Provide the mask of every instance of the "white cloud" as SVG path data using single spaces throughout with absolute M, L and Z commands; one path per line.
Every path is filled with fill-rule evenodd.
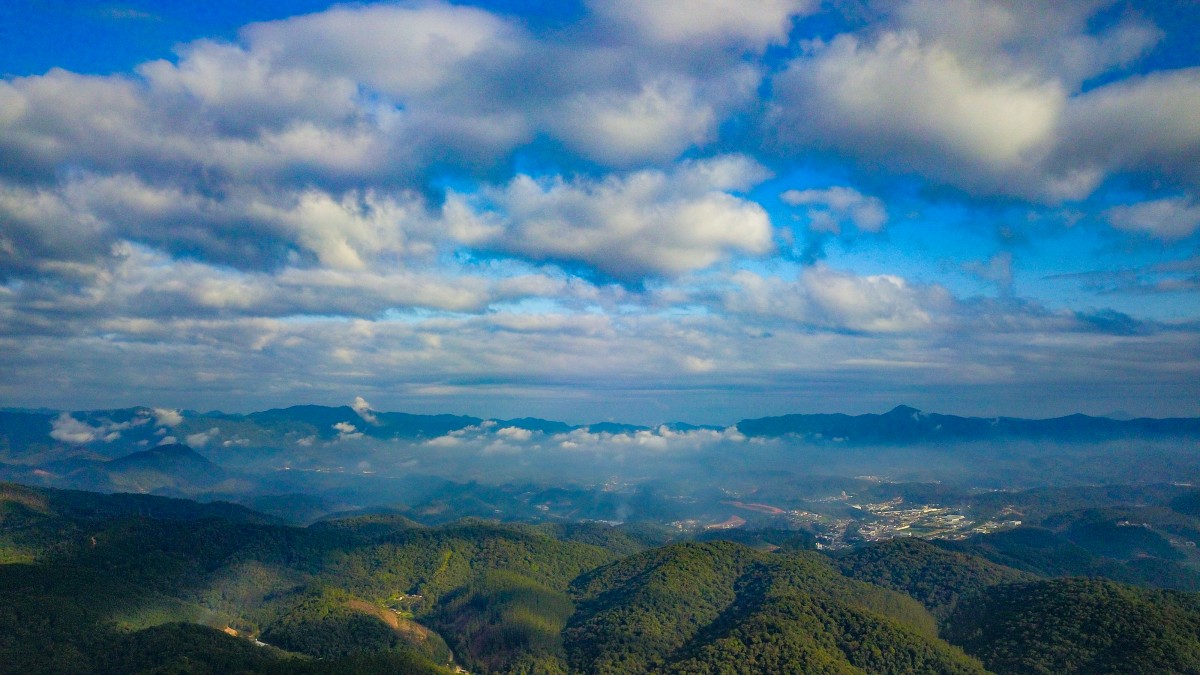
M 143 391 L 161 400 L 192 399 L 197 407 L 261 406 L 262 372 L 304 373 L 304 378 L 273 378 L 270 393 L 282 400 L 312 400 L 312 382 L 321 382 L 326 395 L 349 401 L 365 389 L 388 392 L 388 407 L 511 417 L 529 414 L 578 422 L 590 410 L 627 421 L 725 421 L 768 414 L 843 407 L 828 401 L 860 401 L 867 395 L 872 405 L 894 404 L 899 392 L 952 392 L 968 386 L 1008 386 L 1031 381 L 1066 382 L 1115 393 L 1125 387 L 1189 386 L 1198 370 L 1195 331 L 1187 326 L 1157 326 L 1126 318 L 1092 320 L 1066 310 L 1050 311 L 1019 299 L 954 299 L 943 289 L 885 275 L 856 276 L 833 268 L 820 275 L 818 266 L 789 277 L 743 271 L 732 277 L 715 270 L 667 289 L 673 300 L 657 305 L 658 292 L 617 302 L 612 311 L 552 306 L 470 315 L 414 315 L 368 321 L 232 318 L 102 322 L 106 340 L 74 335 L 0 340 L 0 367 L 15 375 L 0 382 L 0 395 L 17 402 L 19 394 L 71 374 L 72 391 L 98 391 L 87 405 L 101 406 L 114 390 Z M 712 363 L 709 370 L 687 371 L 678 366 L 683 355 Z M 131 353 L 138 353 L 138 368 L 122 367 Z M 349 362 L 334 359 L 335 348 L 349 351 Z M 1021 398 L 1016 394 L 1004 400 L 1017 407 Z
M 583 427 L 568 432 L 546 436 L 514 427 L 501 428 L 494 432 L 478 427 L 469 428 L 425 442 L 426 446 L 447 449 L 463 450 L 481 455 L 535 455 L 539 453 L 556 453 L 560 450 L 570 450 L 573 456 L 590 455 L 605 458 L 624 455 L 632 450 L 658 454 L 689 453 L 726 444 L 746 442 L 746 438 L 733 427 L 722 429 L 695 429 L 676 431 L 664 425 L 654 428 L 617 433 L 601 432 L 594 433 Z
M 955 301 L 945 289 L 935 286 L 917 286 L 896 275 L 876 275 L 860 276 L 832 269 L 825 265 L 817 265 L 805 269 L 795 282 L 742 270 L 730 277 L 733 287 L 722 295 L 723 308 L 734 313 L 781 319 L 811 326 L 875 333 L 893 333 L 928 330 L 948 322 L 957 309 Z
M 894 24 L 917 31 L 923 39 L 941 43 L 977 68 L 1033 73 L 1058 79 L 1071 90 L 1087 79 L 1132 62 L 1153 47 L 1163 35 L 1159 29 L 1132 13 L 1093 32 L 1091 25 L 1094 16 L 1112 0 L 1086 0 L 1077 2 L 1049 3 L 1027 0 L 908 0 L 894 4 Z
M 256 203 L 247 209 L 249 217 L 274 225 L 280 230 L 293 232 L 298 244 L 316 254 L 318 261 L 328 268 L 357 270 L 365 267 L 364 256 L 384 252 L 405 252 L 405 222 L 414 218 L 414 206 L 368 192 L 361 194 L 348 193 L 339 200 L 320 192 L 311 191 L 298 195 L 296 202 L 283 209 Z
M 1200 205 L 1185 197 L 1176 197 L 1119 206 L 1108 209 L 1104 215 L 1113 227 L 1124 231 L 1148 235 L 1164 241 L 1175 241 L 1189 237 L 1200 230 Z
M 724 444 L 745 442 L 747 438 L 732 427 L 721 429 L 694 429 L 677 431 L 663 425 L 650 429 L 619 433 L 593 433 L 585 428 L 577 429 L 567 433 L 554 435 L 548 440 L 549 444 L 578 453 L 593 453 L 601 456 L 625 452 L 629 447 L 661 453 L 688 453 Z
M 215 427 L 206 431 L 188 435 L 184 438 L 187 445 L 195 449 L 203 448 L 212 439 L 220 434 L 220 429 Z
M 203 170 L 206 186 L 213 187 L 225 180 L 326 187 L 391 184 L 398 178 L 420 177 L 431 162 L 446 162 L 448 153 L 472 163 L 491 160 L 529 138 L 528 124 L 515 109 L 498 110 L 467 75 L 481 71 L 469 59 L 503 46 L 503 22 L 483 11 L 432 4 L 420 7 L 379 6 L 335 9 L 322 14 L 253 26 L 242 32 L 242 44 L 194 43 L 183 47 L 178 62 L 153 61 L 138 68 L 138 77 L 94 77 L 53 70 L 45 75 L 0 81 L 0 148 L 4 148 L 9 172 L 52 179 L 60 165 L 94 171 L 180 178 Z
M 843 223 L 852 223 L 859 231 L 870 232 L 878 232 L 883 229 L 888 217 L 883 203 L 877 198 L 862 194 L 851 188 L 838 186 L 825 189 L 787 190 L 780 195 L 781 200 L 788 205 L 808 207 L 806 212 L 811 228 L 818 231 L 840 233 Z
M 595 160 L 622 166 L 673 158 L 694 144 L 711 141 L 724 116 L 751 103 L 760 78 L 759 69 L 720 51 L 701 58 L 647 59 L 647 45 L 614 45 L 596 35 L 596 44 L 534 38 L 511 21 L 481 9 L 438 3 L 339 6 L 320 13 L 245 27 L 234 45 L 202 40 L 180 47 L 178 61 L 157 60 L 139 66 L 136 77 L 93 77 L 60 71 L 0 83 L 0 148 L 5 148 L 10 171 L 52 179 L 63 164 L 98 172 L 183 176 L 203 171 L 207 188 L 224 181 L 311 187 L 334 193 L 349 187 L 424 186 L 430 167 L 456 166 L 469 171 L 492 166 L 518 147 L 545 133 Z M 712 29 L 755 41 L 777 32 L 797 3 L 781 1 L 707 20 Z
M 345 422 L 339 422 L 332 425 L 332 428 L 338 432 L 338 440 L 353 440 L 362 438 L 364 434 L 358 431 L 355 425 Z
M 431 439 L 425 443 L 429 446 L 445 448 L 456 447 L 462 444 L 462 439 L 453 435 L 445 435 Z
M 86 444 L 96 439 L 102 430 L 75 419 L 70 413 L 62 412 L 52 422 L 51 438 L 67 443 L 76 444 Z
M 1176 181 L 1182 181 L 1194 191 L 1200 186 L 1200 68 L 1189 68 L 1128 78 L 1092 90 L 1073 99 L 1064 122 L 1064 139 L 1053 160 L 1062 165 L 1088 167 L 1092 170 L 1105 172 L 1134 171 L 1164 175 Z
M 802 282 L 815 306 L 835 324 L 855 330 L 887 332 L 921 330 L 929 327 L 937 318 L 932 310 L 949 306 L 952 302 L 949 293 L 937 287 L 926 288 L 914 287 L 903 278 L 893 275 L 879 275 L 859 276 L 837 272 L 825 266 L 816 266 L 803 275 Z
M 772 250 L 772 229 L 766 213 L 759 205 L 729 192 L 747 189 L 766 177 L 765 170 L 750 160 L 736 156 L 684 163 L 671 172 L 648 170 L 599 180 L 536 179 L 520 175 L 503 188 L 487 188 L 477 195 L 452 195 L 448 201 L 447 219 L 466 224 L 456 226 L 460 235 L 482 244 L 535 259 L 582 263 L 618 279 L 633 280 L 648 276 L 672 276 L 713 265 L 734 253 L 761 255 Z
M 768 172 L 751 157 L 712 153 L 771 150 L 782 173 L 837 164 L 839 176 L 819 181 L 894 187 L 895 172 L 921 177 L 877 194 L 911 194 L 889 207 L 940 226 L 943 213 L 922 208 L 962 197 L 941 187 L 1049 202 L 1086 197 L 1099 185 L 1128 185 L 1148 201 L 1099 212 L 1115 228 L 1175 243 L 1196 235 L 1200 164 L 1200 68 L 1128 76 L 1125 71 L 1161 34 L 1131 12 L 1102 11 L 1105 2 L 1047 3 L 1028 0 L 872 1 L 861 31 L 773 50 L 816 2 L 773 0 L 756 3 L 595 0 L 578 24 L 552 26 L 458 5 L 425 1 L 344 6 L 310 16 L 247 27 L 233 43 L 197 41 L 126 76 L 84 76 L 60 70 L 0 80 L 0 367 L 0 394 L 17 404 L 47 381 L 104 407 L 118 386 L 153 402 L 311 399 L 313 382 L 327 383 L 330 399 L 348 401 L 367 389 L 451 407 L 537 399 L 558 408 L 607 396 L 641 416 L 656 403 L 636 383 L 653 382 L 694 400 L 707 392 L 787 386 L 811 373 L 846 375 L 903 367 L 930 379 L 970 362 L 981 380 L 1054 375 L 1028 358 L 1023 339 L 1061 340 L 1046 351 L 1114 368 L 1117 339 L 1070 312 L 1051 312 L 1016 298 L 962 300 L 923 280 L 964 269 L 1006 285 L 1012 261 L 978 252 L 963 254 L 979 263 L 907 259 L 890 275 L 886 256 L 840 263 L 870 265 L 871 274 L 763 260 L 781 237 L 754 199 Z M 890 226 L 883 202 L 845 186 L 781 194 L 817 231 L 879 231 Z M 1174 369 L 1189 373 L 1188 331 L 1138 325 Z M 90 416 L 62 437 L 110 439 L 122 429 Z M 307 383 L 281 375 L 264 391 L 261 373 L 312 373 Z
M 100 222 L 111 239 L 119 237 L 161 247 L 172 253 L 193 252 L 220 263 L 260 268 L 279 263 L 291 249 L 312 255 L 324 267 L 358 271 L 379 255 L 399 256 L 432 252 L 431 243 L 419 239 L 432 227 L 425 216 L 423 200 L 406 192 L 387 196 L 371 191 L 349 191 L 336 195 L 309 188 L 298 192 L 265 193 L 248 186 L 231 187 L 218 197 L 173 186 L 151 186 L 133 175 L 107 176 L 83 174 L 62 186 L 77 220 Z M 418 241 L 409 241 L 410 233 L 415 233 Z
M 1054 80 L 977 72 L 946 46 L 922 41 L 915 32 L 886 32 L 870 43 L 851 35 L 840 35 L 813 55 L 796 59 L 777 80 L 777 119 L 784 142 L 802 142 L 848 150 L 872 160 L 985 191 L 1010 190 L 1009 182 L 1019 178 L 1025 183 L 1015 188 L 1036 193 L 1044 189 L 1022 176 L 1046 154 L 1066 102 L 1066 92 Z
M 51 189 L 9 185 L 0 180 L 0 251 L 0 278 L 7 272 L 48 273 L 87 269 L 92 275 L 104 274 L 101 267 L 91 266 L 96 260 L 108 257 L 112 240 L 107 223 L 73 203 L 72 196 Z
M 800 147 L 830 149 L 850 154 L 866 165 L 911 173 L 981 195 L 1013 196 L 1051 203 L 1087 198 L 1111 175 L 1130 172 L 1168 179 L 1193 191 L 1200 183 L 1200 68 L 1154 72 L 1126 78 L 1121 71 L 1156 47 L 1164 32 L 1132 12 L 1114 20 L 1101 12 L 1108 2 L 1045 2 L 977 0 L 907 0 L 880 6 L 884 18 L 862 31 L 813 42 L 774 79 L 775 99 L 767 130 L 791 152 Z M 1111 82 L 1085 91 L 1087 80 L 1110 74 Z
M 816 146 L 847 152 L 874 165 L 914 173 L 976 193 L 1010 195 L 1053 203 L 1087 197 L 1114 171 L 1146 169 L 1200 181 L 1196 158 L 1195 77 L 1184 71 L 1123 79 L 1083 93 L 1084 82 L 1135 62 L 1156 44 L 1163 32 L 1132 13 L 1108 25 L 1096 19 L 1105 2 L 1047 4 L 1022 0 L 908 0 L 883 6 L 886 19 L 857 34 L 840 34 L 827 43 L 815 42 L 774 80 L 777 94 L 771 128 L 785 147 Z
M 786 280 L 776 276 L 762 275 L 746 270 L 741 270 L 731 275 L 729 281 L 733 287 L 721 293 L 721 309 L 736 315 L 750 315 L 762 317 L 775 317 L 796 322 L 806 322 L 810 320 L 809 301 L 805 292 L 795 282 Z
M 301 64 L 311 70 L 333 77 L 347 77 L 390 95 L 403 96 L 431 93 L 457 84 L 457 79 L 470 68 L 484 65 L 491 56 L 518 48 L 516 43 L 522 39 L 518 31 L 497 16 L 476 8 L 429 2 L 417 4 L 388 4 L 336 7 L 320 13 L 279 21 L 251 25 L 243 30 L 242 36 L 256 52 L 266 54 L 280 64 Z
M 554 272 L 532 273 L 523 265 L 479 270 L 417 264 L 408 269 L 389 269 L 381 263 L 367 270 L 337 270 L 314 268 L 289 268 L 274 272 L 239 270 L 197 261 L 180 261 L 145 246 L 119 246 L 109 269 L 85 290 L 73 290 L 71 298 L 60 299 L 60 312 L 72 310 L 75 315 L 145 317 L 234 315 L 268 317 L 307 315 L 375 317 L 391 309 L 416 307 L 463 312 L 478 312 L 493 304 L 537 297 L 551 297 L 567 300 L 573 297 L 596 299 L 604 292 L 590 283 Z M 21 312 L 31 312 L 50 295 L 63 292 L 55 279 L 24 282 L 8 299 L 12 308 Z
M 506 427 L 496 430 L 495 434 L 508 440 L 521 442 L 530 440 L 533 436 L 533 432 L 529 430 L 516 427 Z
M 199 109 L 203 116 L 217 123 L 220 129 L 232 134 L 253 132 L 259 128 L 286 129 L 295 119 L 322 120 L 330 122 L 353 119 L 356 113 L 356 89 L 353 79 L 338 77 L 330 77 L 305 69 L 302 62 L 280 60 L 279 55 L 268 50 L 207 41 L 200 41 L 181 47 L 178 63 L 161 60 L 144 63 L 136 69 L 154 95 L 181 108 L 188 106 Z
M 177 426 L 183 422 L 183 418 L 178 409 L 155 408 L 151 411 L 155 419 L 155 425 L 162 427 L 173 427 Z
M 366 422 L 372 424 L 377 424 L 377 418 L 373 413 L 370 405 L 362 396 L 356 396 L 351 405 L 352 409 Z
M 617 90 L 580 93 L 567 100 L 551 124 L 571 147 L 593 158 L 618 166 L 651 161 L 668 161 L 690 147 L 704 144 L 711 140 L 716 130 L 717 114 L 710 100 L 689 81 L 677 79 L 664 79 L 654 82 L 646 82 L 639 91 L 633 93 Z
M 56 440 L 74 444 L 85 444 L 98 439 L 102 440 L 106 443 L 110 443 L 120 439 L 123 431 L 148 424 L 150 420 L 148 412 L 143 410 L 125 422 L 115 422 L 107 418 L 96 419 L 95 424 L 75 419 L 70 413 L 61 413 L 51 421 L 51 428 L 50 436 Z
M 427 213 L 419 190 L 428 187 L 429 168 L 459 167 L 468 173 L 496 166 L 496 161 L 541 133 L 597 161 L 625 167 L 664 161 L 715 139 L 722 120 L 753 102 L 761 69 L 724 52 L 694 59 L 646 59 L 646 44 L 564 43 L 552 35 L 537 39 L 514 22 L 483 10 L 438 3 L 337 7 L 318 14 L 248 26 L 232 44 L 204 40 L 181 46 L 177 60 L 145 62 L 134 76 L 95 77 L 61 71 L 0 81 L 0 148 L 7 160 L 2 173 L 43 182 L 39 188 L 10 187 L 0 178 L 0 215 L 10 226 L 0 240 L 0 268 L 25 270 L 95 263 L 98 274 L 114 263 L 108 251 L 132 242 L 183 257 L 246 269 L 308 268 L 366 271 L 440 253 L 446 232 Z M 774 2 L 700 21 L 691 11 L 689 35 L 727 33 L 752 42 L 781 38 L 791 15 L 812 3 Z M 703 223 L 751 208 L 713 194 L 691 214 Z M 706 266 L 717 241 L 674 252 L 668 272 L 690 267 L 682 260 L 695 251 Z M 248 304 L 232 287 L 206 294 Z M 745 241 L 729 241 L 725 252 L 744 250 Z M 458 232 L 468 219 L 457 218 L 447 228 Z M 543 75 L 529 77 L 533 63 Z
M 654 2 L 642 2 L 638 0 L 592 0 L 591 7 L 601 16 L 631 24 L 650 41 L 692 45 L 709 42 L 720 45 L 733 44 L 760 50 L 770 44 L 786 41 L 793 17 L 810 13 L 818 4 L 811 0 L 761 0 L 749 3 L 732 0 L 658 0 Z

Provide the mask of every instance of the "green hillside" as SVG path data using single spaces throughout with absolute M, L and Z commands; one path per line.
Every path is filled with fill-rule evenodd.
M 943 620 L 963 597 L 971 597 L 994 585 L 1035 579 L 1034 575 L 998 565 L 978 557 L 944 550 L 920 539 L 899 538 L 850 551 L 836 558 L 836 564 L 846 576 L 904 593 L 920 601 L 936 617 Z
M 895 540 L 831 556 L 784 546 L 772 552 L 722 540 L 650 547 L 638 530 L 592 523 L 523 525 L 471 519 L 430 527 L 394 514 L 365 515 L 295 528 L 235 505 L 0 485 L 0 673 L 445 673 L 460 665 L 473 673 L 926 673 L 1123 672 L 1200 672 L 1200 595 L 1078 579 L 1047 580 L 959 551 L 916 540 Z M 1006 556 L 1028 561 L 1047 555 L 1046 529 L 1023 549 L 1020 531 L 1004 540 Z M 1064 559 L 1054 543 L 1048 561 Z
M 1200 595 L 1136 588 L 1105 580 L 1087 579 L 1058 579 L 992 587 L 976 598 L 960 606 L 947 623 L 946 637 L 981 659 L 989 669 L 999 673 L 1123 673 L 1200 673 Z
M 808 663 L 821 663 L 825 672 L 983 672 L 979 665 L 937 638 L 933 618 L 910 597 L 842 577 L 828 561 L 815 554 L 770 555 L 734 543 L 679 544 L 632 556 L 584 577 L 573 586 L 580 607 L 566 629 L 567 660 L 576 671 L 601 673 L 678 672 L 798 672 Z

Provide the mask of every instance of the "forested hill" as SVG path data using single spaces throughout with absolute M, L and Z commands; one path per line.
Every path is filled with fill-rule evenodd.
M 970 673 L 984 672 L 979 664 L 937 638 L 934 621 L 920 605 L 907 596 L 844 578 L 824 557 L 809 553 L 773 555 L 730 543 L 714 542 L 702 544 L 679 544 L 635 555 L 579 579 L 573 587 L 580 606 L 566 628 L 566 646 L 570 667 L 579 672 L 615 673 L 790 672 L 802 664 L 811 672 L 915 672 Z
M 242 507 L 149 497 L 28 488 L 0 485 L 0 673 L 298 672 L 302 673 L 451 672 L 455 666 L 477 673 L 750 673 L 783 672 L 856 673 L 1200 672 L 1200 594 L 1132 588 L 1112 581 L 1044 578 L 923 542 L 896 541 L 853 550 L 835 558 L 794 548 L 772 552 L 722 540 L 651 546 L 639 529 L 587 523 L 533 526 L 466 520 L 430 528 L 400 516 L 378 515 L 324 521 L 305 528 L 287 526 Z

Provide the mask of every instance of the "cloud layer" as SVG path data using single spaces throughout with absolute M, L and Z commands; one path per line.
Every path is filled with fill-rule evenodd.
M 496 7 L 431 1 L 349 5 L 243 26 L 232 38 L 186 41 L 172 54 L 149 53 L 132 71 L 93 76 L 57 68 L 0 79 L 0 403 L 81 409 L 162 401 L 174 406 L 256 408 L 273 404 L 340 401 L 359 392 L 387 407 L 494 414 L 526 403 L 552 416 L 578 420 L 571 408 L 638 412 L 640 422 L 680 418 L 719 422 L 787 407 L 869 409 L 898 400 L 955 412 L 1033 414 L 1042 404 L 1015 392 L 1030 382 L 1065 411 L 1105 412 L 1122 391 L 1160 391 L 1139 413 L 1199 414 L 1195 262 L 1200 233 L 1200 62 L 1160 69 L 1155 60 L 1183 38 L 1155 14 L 1101 1 L 1048 6 L 1021 0 L 893 0 L 857 4 L 780 0 L 758 3 L 588 0 L 555 22 Z M 64 443 L 121 430 L 62 418 L 55 428 Z M 362 424 L 373 423 L 371 405 L 357 399 Z M 722 397 L 742 407 L 722 416 Z

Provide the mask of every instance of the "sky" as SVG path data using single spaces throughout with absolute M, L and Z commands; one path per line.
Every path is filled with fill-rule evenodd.
M 898 404 L 961 415 L 1047 417 L 1075 413 L 1200 416 L 1200 13 L 1193 2 L 978 0 L 626 0 L 362 3 L 7 0 L 0 8 L 0 406 L 93 409 L 136 405 L 243 412 L 302 403 L 345 405 L 361 395 L 379 410 L 591 421 L 731 423 L 743 418 L 801 412 L 882 412 Z

